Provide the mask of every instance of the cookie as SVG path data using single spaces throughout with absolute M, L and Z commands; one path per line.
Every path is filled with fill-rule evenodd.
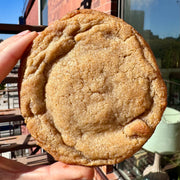
M 119 18 L 100 12 L 92 10 L 77 10 L 54 22 L 35 38 L 29 52 L 25 54 L 21 64 L 20 77 L 20 96 L 21 112 L 25 119 L 28 129 L 39 145 L 52 155 L 56 160 L 71 164 L 76 164 L 88 166 L 114 164 L 120 162 L 129 157 L 139 150 L 152 134 L 156 126 L 159 122 L 166 106 L 166 88 L 161 76 L 152 52 L 149 46 L 137 31 L 131 26 Z

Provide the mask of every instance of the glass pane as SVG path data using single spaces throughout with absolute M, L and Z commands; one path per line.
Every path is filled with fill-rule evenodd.
M 155 56 L 163 77 L 166 83 L 168 91 L 168 106 L 172 107 L 176 109 L 180 110 L 180 1 L 178 0 L 124 0 L 124 12 L 123 16 L 124 20 L 133 26 L 146 40 L 149 44 Z
M 48 25 L 48 0 L 41 0 L 41 11 L 42 25 Z

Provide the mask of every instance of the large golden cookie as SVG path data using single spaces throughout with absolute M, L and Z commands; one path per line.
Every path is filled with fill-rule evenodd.
M 60 20 L 56 21 L 48 27 L 34 40 L 30 51 L 23 61 L 21 68 L 21 81 L 20 98 L 22 115 L 24 116 L 29 130 L 38 143 L 57 160 L 72 164 L 78 164 L 90 166 L 117 163 L 129 157 L 142 147 L 142 146 L 152 134 L 156 126 L 159 122 L 166 105 L 166 88 L 162 79 L 154 57 L 149 47 L 141 36 L 129 25 L 120 19 L 103 13 L 91 10 L 81 10 L 70 13 Z

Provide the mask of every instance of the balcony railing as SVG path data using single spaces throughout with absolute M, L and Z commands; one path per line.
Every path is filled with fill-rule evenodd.
M 4 152 L 6 154 L 5 157 L 9 156 L 9 158 L 16 158 L 17 161 L 19 157 L 19 155 L 24 157 L 23 162 L 26 162 L 26 156 L 27 154 L 31 158 L 31 162 L 35 162 L 34 166 L 35 165 L 36 165 L 37 160 L 39 157 L 38 155 L 34 156 L 30 156 L 38 151 L 39 151 L 39 147 L 35 143 L 34 139 L 30 138 L 26 138 L 30 136 L 29 135 L 26 129 L 24 122 L 24 118 L 21 116 L 19 108 L 18 87 L 18 70 L 19 64 L 18 63 L 9 75 L 1 82 L 0 99 L 0 152 L 1 156 Z M 0 34 L 16 34 L 21 32 L 25 30 L 35 31 L 39 32 L 43 31 L 46 27 L 47 26 L 34 26 L 28 25 L 8 24 L 0 24 Z M 43 158 L 46 160 L 44 152 L 43 154 Z M 47 159 L 46 162 L 42 161 L 42 163 L 48 163 Z M 21 160 L 22 162 L 22 157 Z
M 44 30 L 46 26 L 38 26 L 26 25 L 10 24 L 4 24 L 0 23 L 0 33 L 3 34 L 16 34 L 22 31 L 26 30 L 35 31 L 39 32 Z

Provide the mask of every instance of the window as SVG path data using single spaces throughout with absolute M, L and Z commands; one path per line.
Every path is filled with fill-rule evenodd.
M 42 0 L 40 1 L 41 3 L 40 7 L 41 11 L 41 25 L 48 25 L 48 0 Z
M 172 107 L 176 109 L 180 110 L 180 1 L 178 0 L 121 0 L 121 4 L 123 4 L 121 15 L 122 15 L 124 20 L 133 26 L 146 40 L 149 44 L 156 58 L 157 62 L 162 74 L 163 78 L 166 83 L 168 92 L 168 106 Z

